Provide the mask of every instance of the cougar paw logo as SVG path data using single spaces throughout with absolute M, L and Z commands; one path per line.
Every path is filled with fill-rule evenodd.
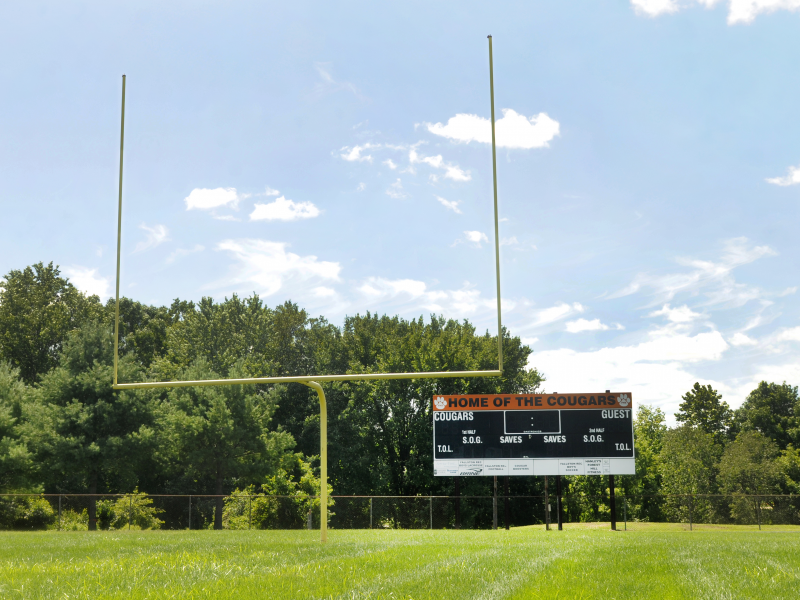
M 627 395 L 628 394 L 620 394 L 617 399 L 618 402 L 620 406 L 625 407 L 626 407 L 630 404 L 631 400 Z
M 439 396 L 434 399 L 434 403 L 435 407 L 439 410 L 443 410 L 446 406 L 447 402 L 444 397 Z

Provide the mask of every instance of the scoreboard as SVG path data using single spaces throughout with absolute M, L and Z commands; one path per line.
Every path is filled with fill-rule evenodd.
M 434 476 L 519 475 L 578 475 L 635 474 L 632 395 L 628 393 L 598 393 L 569 394 L 433 396 L 433 410 Z

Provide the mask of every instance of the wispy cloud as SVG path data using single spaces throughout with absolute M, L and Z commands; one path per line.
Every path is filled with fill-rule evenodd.
M 350 92 L 357 98 L 361 100 L 369 100 L 363 96 L 358 88 L 352 83 L 335 79 L 332 73 L 332 67 L 331 63 L 315 63 L 314 66 L 319 76 L 320 80 L 315 86 L 311 97 L 320 97 L 342 91 Z
M 586 310 L 581 304 L 576 302 L 572 304 L 562 302 L 558 302 L 554 306 L 533 311 L 533 318 L 529 327 L 539 327 L 560 321 L 578 313 L 582 313 Z
M 167 226 L 157 224 L 151 227 L 146 225 L 144 222 L 138 227 L 144 231 L 145 231 L 146 237 L 135 246 L 134 252 L 140 252 L 155 247 L 168 240 L 169 240 Z
M 462 211 L 458 207 L 461 201 L 450 201 L 443 198 L 439 196 L 435 196 L 440 203 L 448 209 L 458 214 L 462 214 Z
M 203 245 L 198 244 L 193 247 L 189 249 L 179 248 L 173 251 L 167 258 L 165 262 L 168 264 L 170 264 L 182 257 L 199 252 L 203 251 L 205 249 Z
M 441 155 L 431 156 L 426 157 L 419 154 L 416 149 L 412 147 L 409 151 L 409 161 L 410 165 L 419 164 L 426 164 L 434 168 L 445 170 L 444 177 L 457 181 L 467 181 L 471 180 L 470 172 L 462 170 L 459 166 L 445 161 Z
M 382 164 L 386 165 L 387 166 L 391 169 L 393 170 L 397 169 L 397 164 L 391 159 L 385 159 Z
M 288 244 L 257 239 L 224 240 L 216 246 L 216 250 L 231 254 L 236 262 L 231 276 L 223 280 L 210 284 L 208 288 L 219 288 L 223 287 L 243 289 L 245 285 L 266 296 L 274 294 L 289 284 L 299 285 L 312 284 L 317 288 L 320 281 L 338 281 L 341 268 L 339 262 L 320 261 L 315 255 L 301 256 L 287 251 Z
M 511 109 L 503 109 L 503 117 L 496 121 L 495 125 L 496 133 L 496 143 L 498 147 L 527 149 L 547 147 L 552 139 L 559 134 L 560 126 L 558 122 L 552 119 L 544 112 L 529 118 L 519 114 Z M 483 143 L 491 143 L 491 120 L 471 114 L 458 114 L 449 119 L 447 123 L 425 124 L 429 132 L 449 139 L 468 143 L 472 141 Z
M 307 201 L 303 202 L 296 202 L 286 199 L 283 195 L 271 203 L 265 204 L 256 203 L 253 212 L 248 216 L 251 221 L 265 220 L 270 221 L 276 220 L 283 221 L 290 221 L 313 218 L 319 215 L 321 211 L 312 203 Z
M 388 189 L 386 190 L 386 194 L 395 199 L 401 199 L 407 196 L 406 195 L 403 190 L 401 179 L 398 178 L 394 183 L 390 185 Z
M 654 302 L 659 303 L 671 300 L 679 293 L 704 291 L 707 305 L 724 304 L 731 306 L 739 306 L 761 296 L 761 291 L 757 288 L 736 282 L 731 272 L 739 266 L 751 263 L 761 258 L 776 255 L 775 251 L 768 246 L 752 246 L 744 236 L 724 241 L 722 255 L 719 261 L 708 261 L 682 257 L 675 260 L 679 265 L 687 267 L 687 271 L 662 275 L 640 274 L 626 287 L 610 295 L 609 299 L 622 297 L 646 290 L 655 298 Z

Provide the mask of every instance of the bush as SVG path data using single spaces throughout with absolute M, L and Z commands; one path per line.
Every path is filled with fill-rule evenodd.
M 45 530 L 56 521 L 56 514 L 49 502 L 44 497 L 32 496 L 19 496 L 15 497 L 7 497 L 0 500 L 0 528 L 8 530 Z
M 128 528 L 140 530 L 153 529 L 160 529 L 164 522 L 157 517 L 165 511 L 152 506 L 153 500 L 144 493 L 139 493 L 137 488 L 133 494 L 120 497 L 115 500 L 102 500 L 97 503 L 98 527 L 105 530 L 115 530 Z

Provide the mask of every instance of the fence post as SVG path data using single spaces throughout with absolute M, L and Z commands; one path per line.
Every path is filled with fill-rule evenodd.
M 611 530 L 616 532 L 616 509 L 615 486 L 615 479 L 613 474 L 609 476 L 610 505 L 611 517 Z
M 690 494 L 689 501 L 689 519 L 690 531 L 694 530 L 693 529 L 692 522 L 693 497 L 693 494 Z
M 544 489 L 545 511 L 545 522 L 546 530 L 549 531 L 551 519 L 550 518 L 550 510 L 548 490 L 548 477 L 546 474 L 544 477 Z
M 58 514 L 59 530 L 60 531 L 62 527 L 62 498 L 63 494 L 59 494 Z
M 252 529 L 251 528 L 252 505 L 252 497 L 250 494 L 248 497 L 249 502 L 248 513 L 248 530 Z
M 496 530 L 498 521 L 497 514 L 497 476 L 494 476 L 494 480 L 493 503 L 493 530 Z
M 370 516 L 370 529 L 373 529 L 373 499 L 371 496 L 369 500 Z
M 132 496 L 129 496 L 129 531 L 131 530 L 132 514 Z
M 624 503 L 623 508 L 624 514 L 624 530 L 627 531 L 627 497 L 623 497 Z
M 761 531 L 761 499 L 759 495 L 756 499 L 757 503 L 757 515 L 759 531 Z
M 432 531 L 433 527 L 433 519 L 432 500 L 432 496 L 429 496 L 429 500 L 430 520 L 430 528 Z
M 191 515 L 192 501 L 192 497 L 193 496 L 189 495 L 189 504 L 188 523 L 188 529 L 191 530 Z

